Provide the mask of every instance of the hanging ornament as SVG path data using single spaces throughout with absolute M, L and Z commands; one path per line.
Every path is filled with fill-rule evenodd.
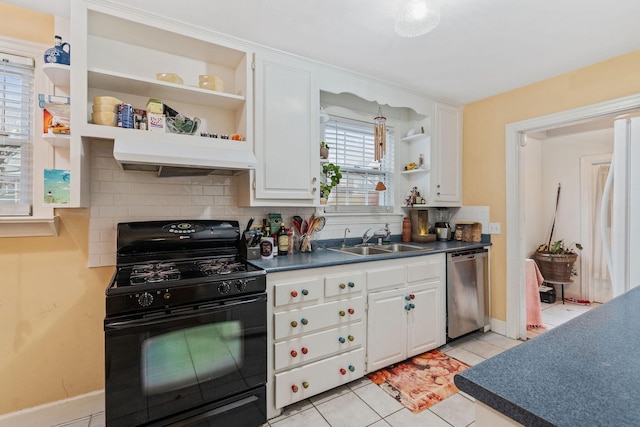
M 381 107 L 379 107 L 378 116 L 374 118 L 374 160 L 380 162 L 384 156 L 386 152 L 386 118 L 382 114 Z

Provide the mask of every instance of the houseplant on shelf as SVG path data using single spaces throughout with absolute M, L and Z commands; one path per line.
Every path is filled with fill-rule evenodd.
M 332 163 L 327 163 L 322 166 L 322 170 L 323 178 L 320 184 L 320 203 L 325 205 L 333 188 L 337 186 L 342 178 L 342 174 L 340 171 L 340 166 Z

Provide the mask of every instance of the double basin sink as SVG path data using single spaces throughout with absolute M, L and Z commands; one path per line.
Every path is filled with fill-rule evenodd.
M 422 252 L 431 250 L 434 248 L 427 248 L 404 244 L 391 244 L 387 245 L 371 245 L 355 246 L 336 248 L 327 248 L 330 250 L 362 256 L 380 255 L 403 252 Z

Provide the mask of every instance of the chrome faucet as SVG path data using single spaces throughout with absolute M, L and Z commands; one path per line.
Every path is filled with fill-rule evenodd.
M 346 247 L 346 237 L 348 232 L 349 234 L 350 230 L 347 226 L 344 231 L 344 235 L 342 245 L 341 247 L 344 248 Z
M 386 223 L 384 229 L 379 229 L 374 231 L 372 235 L 368 234 L 371 229 L 367 229 L 363 235 L 362 240 L 362 244 L 366 244 L 372 237 L 378 239 L 378 244 L 382 244 L 383 239 L 388 238 L 391 234 L 388 223 Z
M 391 233 L 388 222 L 387 224 L 386 222 L 385 225 L 384 229 L 379 229 L 374 231 L 373 237 L 378 239 L 378 244 L 382 244 L 383 240 L 384 239 L 389 237 Z

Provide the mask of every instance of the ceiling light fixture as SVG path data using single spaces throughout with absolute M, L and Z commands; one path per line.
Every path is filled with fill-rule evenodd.
M 407 0 L 403 2 L 395 23 L 395 32 L 402 37 L 416 37 L 427 33 L 434 29 L 440 22 L 440 0 Z

